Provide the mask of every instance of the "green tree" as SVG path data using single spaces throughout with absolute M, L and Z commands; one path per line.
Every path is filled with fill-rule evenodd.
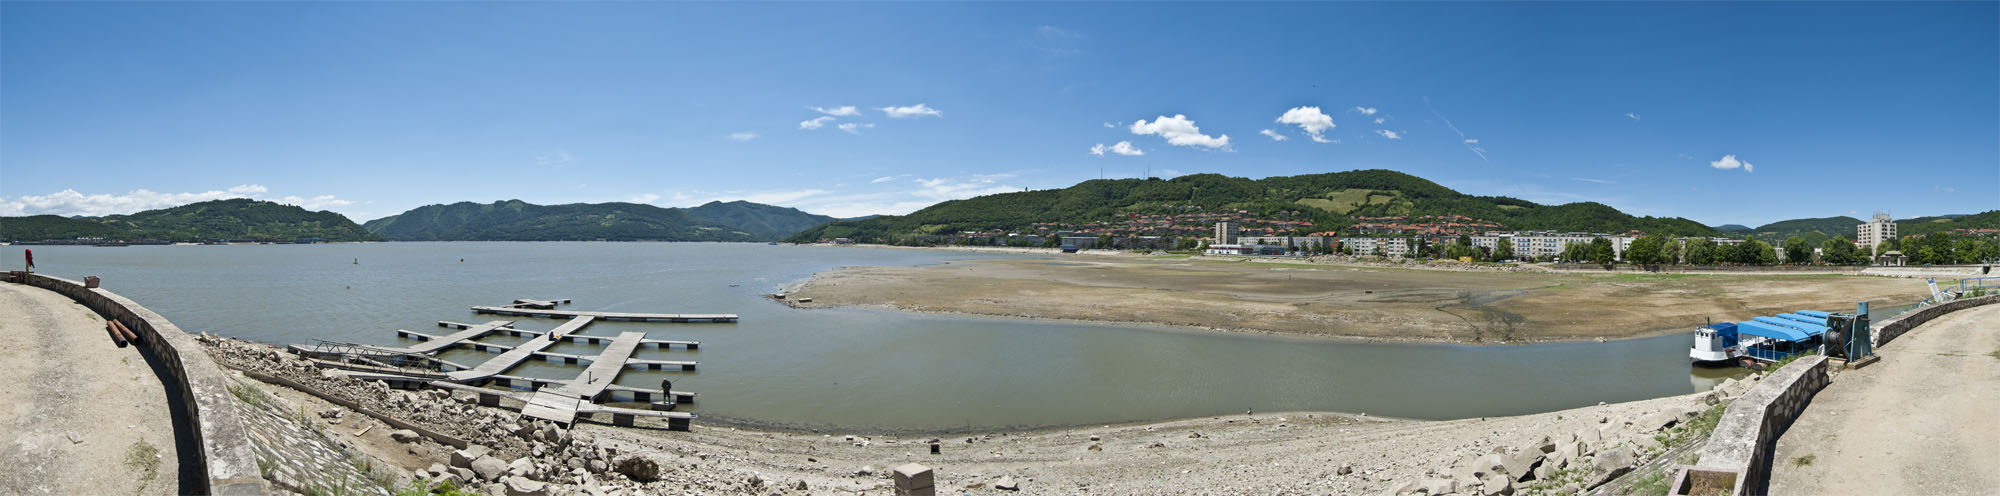
M 1506 237 L 1501 237 L 1497 242 L 1497 246 L 1491 257 L 1496 260 L 1505 260 L 1515 258 L 1513 246 L 1510 238 Z
M 1686 263 L 1693 265 L 1709 265 L 1715 263 L 1717 259 L 1717 246 L 1711 239 L 1701 238 L 1689 242 L 1686 251 Z
M 1899 250 L 1900 242 L 1895 238 L 1890 238 L 1877 244 L 1873 256 L 1875 257 L 1879 257 L 1884 253 L 1891 251 L 1895 251 Z
M 1783 241 L 1782 245 L 1785 256 L 1785 262 L 1789 264 L 1798 265 L 1811 262 L 1811 248 L 1806 239 L 1800 236 L 1791 236 Z
M 1665 252 L 1666 241 L 1656 236 L 1649 235 L 1634 240 L 1626 252 L 1627 261 L 1635 264 L 1650 265 L 1670 263 L 1669 256 Z
M 1716 246 L 1714 252 L 1714 262 L 1721 264 L 1731 264 L 1740 263 L 1738 255 L 1744 249 L 1741 243 L 1721 243 Z
M 1594 262 L 1605 265 L 1611 265 L 1615 263 L 1616 252 L 1613 247 L 1611 241 L 1607 238 L 1599 237 L 1590 242 L 1590 254 Z

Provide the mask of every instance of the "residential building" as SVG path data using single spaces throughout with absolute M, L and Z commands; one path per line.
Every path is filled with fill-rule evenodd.
M 1895 239 L 1897 235 L 1896 224 L 1891 218 L 1888 212 L 1878 211 L 1869 222 L 1857 226 L 1856 244 L 1866 248 L 1868 253 L 1874 253 L 1878 244 L 1888 240 Z
M 1238 244 L 1237 236 L 1238 232 L 1238 225 L 1234 222 L 1224 221 L 1215 223 L 1215 233 L 1214 244 L 1221 245 L 1233 245 Z
M 1354 238 L 1350 237 L 1338 240 L 1342 245 L 1351 248 L 1355 255 L 1375 255 L 1393 257 L 1406 257 L 1409 253 L 1409 240 L 1405 238 Z

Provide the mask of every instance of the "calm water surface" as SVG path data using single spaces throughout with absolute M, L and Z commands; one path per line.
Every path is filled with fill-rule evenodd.
M 1245 411 L 1316 410 L 1428 419 L 1511 415 L 1687 393 L 1734 373 L 1690 368 L 1686 361 L 1688 334 L 1609 342 L 1489 347 L 1333 342 L 1127 327 L 917 315 L 855 309 L 797 310 L 761 296 L 825 269 L 850 265 L 919 265 L 992 255 L 942 251 L 695 243 L 386 243 L 350 245 L 65 247 L 35 246 L 40 271 L 73 279 L 100 274 L 105 287 L 141 302 L 186 329 L 279 344 L 316 339 L 403 346 L 394 329 L 443 334 L 434 322 L 518 319 L 518 327 L 547 330 L 561 320 L 472 315 L 468 306 L 502 304 L 517 298 L 572 298 L 576 310 L 741 314 L 736 324 L 593 323 L 583 334 L 643 331 L 653 338 L 701 340 L 701 350 L 642 350 L 640 358 L 700 361 L 699 372 L 625 371 L 618 382 L 642 387 L 672 378 L 676 389 L 700 392 L 698 405 L 683 408 L 705 419 L 795 428 L 925 431 L 1088 424 L 1201 416 Z M 572 378 L 582 367 L 530 361 L 512 374 Z M 445 359 L 476 364 L 485 353 L 454 350 Z M 600 347 L 563 343 L 552 351 L 591 355 Z M 7 247 L 5 261 L 19 261 L 21 247 Z

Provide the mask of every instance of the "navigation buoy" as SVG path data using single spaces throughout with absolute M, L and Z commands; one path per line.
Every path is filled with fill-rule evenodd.
M 358 258 L 356 258 L 355 260 L 354 258 L 353 264 L 359 265 L 358 264 Z

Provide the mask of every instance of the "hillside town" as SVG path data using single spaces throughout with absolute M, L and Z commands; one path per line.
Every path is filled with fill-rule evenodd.
M 1356 217 L 1356 223 L 1339 230 L 1318 231 L 1303 212 L 1282 210 L 1272 218 L 1258 217 L 1247 211 L 1204 212 L 1197 206 L 1168 206 L 1184 213 L 1129 215 L 1116 220 L 1081 223 L 1040 222 L 1017 231 L 994 229 L 931 236 L 927 241 L 948 245 L 1036 247 L 1060 248 L 1067 252 L 1097 249 L 1185 251 L 1211 255 L 1300 257 L 1329 254 L 1399 258 L 1431 258 L 1489 262 L 1566 262 L 1666 264 L 1847 264 L 1904 265 L 1912 260 L 1899 246 L 1924 236 L 1898 237 L 1894 221 L 1884 212 L 1857 226 L 1852 239 L 1840 235 L 1812 247 L 1797 239 L 1761 240 L 1750 237 L 1657 237 L 1635 230 L 1620 233 L 1505 230 L 1496 222 L 1460 215 Z M 2000 234 L 2000 229 L 1958 229 L 1937 238 L 1961 253 L 1929 258 L 1976 261 L 2000 257 L 2000 253 L 1986 253 Z

